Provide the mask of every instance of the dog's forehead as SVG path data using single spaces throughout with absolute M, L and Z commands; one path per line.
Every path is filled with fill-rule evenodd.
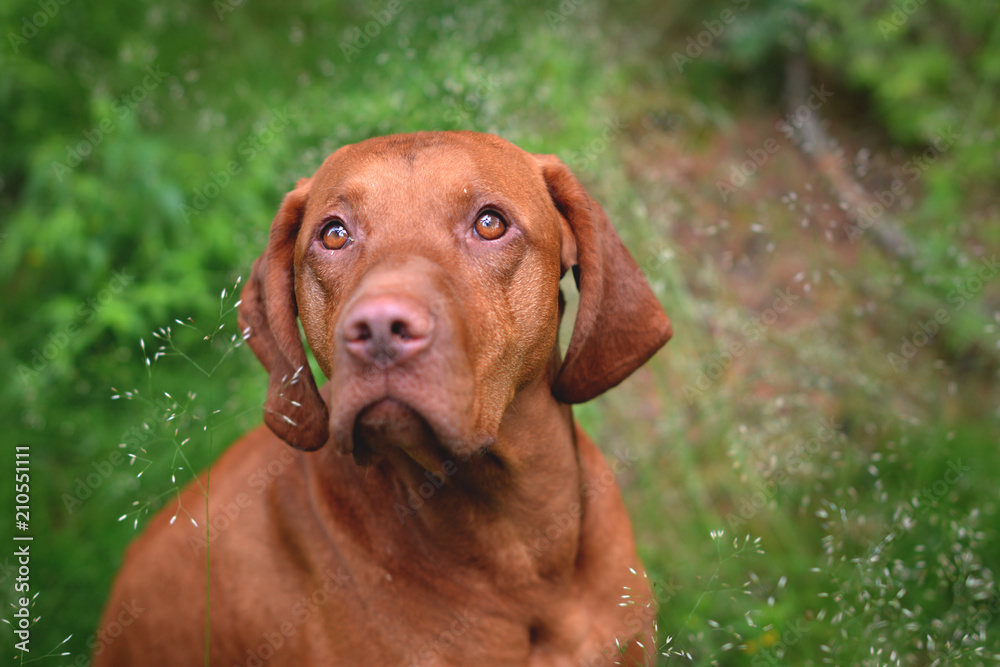
M 538 164 L 531 154 L 495 136 L 468 132 L 426 132 L 375 138 L 341 148 L 327 159 L 314 176 L 310 195 L 311 203 L 319 207 L 339 198 L 385 203 L 404 200 L 411 206 L 422 201 L 432 202 L 444 199 L 488 197 L 511 197 L 521 201 L 542 200 L 546 190 Z

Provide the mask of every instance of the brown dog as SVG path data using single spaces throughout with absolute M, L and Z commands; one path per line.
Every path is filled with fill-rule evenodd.
M 250 345 L 271 375 L 263 426 L 239 441 L 212 467 L 207 541 L 204 498 L 190 488 L 181 499 L 201 528 L 160 513 L 131 548 L 106 609 L 98 665 L 200 665 L 259 665 L 429 666 L 434 665 L 647 665 L 653 660 L 655 611 L 614 475 L 593 442 L 574 423 L 569 404 L 587 401 L 624 380 L 671 337 L 671 324 L 604 213 L 564 165 L 552 156 L 532 155 L 492 135 L 447 131 L 376 138 L 340 149 L 287 196 L 273 223 L 268 248 L 254 266 L 239 312 Z M 556 335 L 561 314 L 560 276 L 572 266 L 580 292 L 580 307 L 565 360 L 561 361 Z M 297 326 L 296 314 L 328 385 L 317 391 Z

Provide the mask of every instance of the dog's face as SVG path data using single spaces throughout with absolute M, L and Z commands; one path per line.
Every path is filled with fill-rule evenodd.
M 462 132 L 403 135 L 373 139 L 338 150 L 288 196 L 274 221 L 269 248 L 255 266 L 241 305 L 241 326 L 249 327 L 249 342 L 272 375 L 267 422 L 282 439 L 309 450 L 328 440 L 363 463 L 391 447 L 400 447 L 428 469 L 436 469 L 444 456 L 468 457 L 494 444 L 501 423 L 516 394 L 539 379 L 552 384 L 556 397 L 567 402 L 586 400 L 619 382 L 661 346 L 670 335 L 669 324 L 645 281 L 601 211 L 562 164 L 548 156 L 534 156 L 494 136 Z M 559 278 L 572 265 L 578 273 L 582 304 L 566 361 L 555 378 L 555 351 L 559 317 Z M 296 311 L 318 364 L 330 382 L 326 406 L 317 394 L 295 326 Z
M 438 442 L 453 456 L 489 446 L 515 393 L 541 373 L 554 349 L 557 328 L 561 238 L 560 219 L 532 157 L 509 144 L 447 135 L 408 136 L 374 139 L 336 151 L 307 184 L 308 195 L 295 250 L 295 295 L 308 343 L 330 384 L 329 404 L 332 441 L 363 459 L 370 450 L 393 446 L 409 449 L 417 457 Z

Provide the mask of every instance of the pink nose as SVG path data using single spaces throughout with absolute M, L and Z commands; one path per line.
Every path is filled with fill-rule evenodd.
M 433 333 L 433 321 L 427 309 L 411 300 L 394 295 L 379 295 L 365 298 L 354 304 L 345 317 L 342 330 L 342 335 L 347 348 L 358 360 L 384 368 L 408 361 L 428 347 Z

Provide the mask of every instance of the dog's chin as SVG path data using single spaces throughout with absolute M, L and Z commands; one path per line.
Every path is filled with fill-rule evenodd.
M 418 453 L 432 451 L 436 449 L 438 439 L 433 429 L 424 417 L 410 405 L 393 398 L 383 398 L 362 409 L 355 419 L 352 435 L 353 445 L 351 452 L 356 463 L 360 465 L 370 465 L 388 454 L 394 449 L 399 449 L 416 458 L 425 458 Z
M 334 447 L 343 455 L 350 454 L 357 465 L 370 466 L 387 457 L 394 458 L 401 454 L 426 470 L 440 471 L 448 460 L 454 463 L 477 460 L 488 454 L 496 441 L 495 433 L 482 432 L 461 421 L 457 421 L 418 401 L 384 394 L 366 402 L 352 401 L 350 396 L 341 397 L 331 396 L 327 399 L 330 406 L 330 430 Z

